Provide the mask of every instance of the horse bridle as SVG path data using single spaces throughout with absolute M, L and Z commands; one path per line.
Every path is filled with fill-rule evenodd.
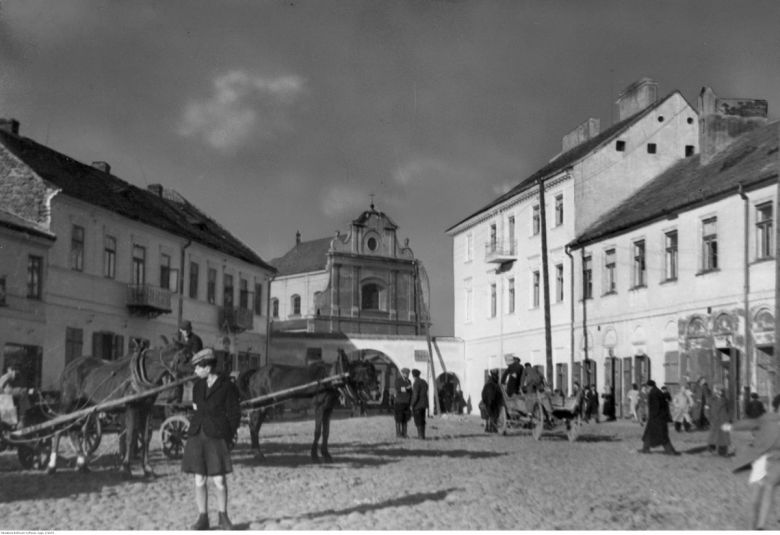
M 130 367 L 132 384 L 135 390 L 139 392 L 155 387 L 157 384 L 150 380 L 146 373 L 144 362 L 150 349 L 147 348 L 133 354 L 131 358 Z M 159 358 L 161 364 L 165 370 L 163 377 L 167 372 L 174 380 L 176 377 L 176 373 L 174 369 L 166 363 L 163 357 L 163 351 L 160 349 Z

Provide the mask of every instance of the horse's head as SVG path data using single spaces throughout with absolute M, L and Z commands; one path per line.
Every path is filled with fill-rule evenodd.
M 357 390 L 357 394 L 364 399 L 368 399 L 371 392 L 378 389 L 378 384 L 376 368 L 371 362 L 364 360 L 350 362 L 348 366 L 349 377 L 349 381 L 353 387 Z

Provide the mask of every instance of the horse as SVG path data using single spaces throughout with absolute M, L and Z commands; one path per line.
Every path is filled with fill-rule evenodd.
M 77 358 L 66 366 L 60 378 L 61 411 L 67 413 L 89 406 L 140 393 L 170 381 L 188 376 L 192 371 L 187 352 L 180 342 L 175 342 L 160 348 L 138 349 L 130 355 L 115 361 L 109 361 L 89 356 Z M 155 477 L 148 461 L 151 411 L 157 396 L 151 395 L 126 404 L 120 410 L 124 412 L 126 446 L 121 452 L 120 469 L 126 477 L 131 477 L 131 462 L 135 455 L 136 444 L 140 445 L 142 466 L 145 477 Z M 72 443 L 77 446 L 77 471 L 88 472 L 87 455 L 84 446 L 89 419 L 98 417 L 91 414 L 81 427 L 72 426 L 54 433 L 47 474 L 56 473 L 59 442 L 63 433 L 69 433 Z M 159 394 L 166 401 L 171 401 L 178 393 L 176 387 Z M 79 440 L 79 427 L 83 428 L 84 440 Z M 140 434 L 140 440 L 135 439 Z
M 322 385 L 315 389 L 308 389 L 295 395 L 294 398 L 312 398 L 315 422 L 314 438 L 311 449 L 312 462 L 319 462 L 318 443 L 322 439 L 319 450 L 325 462 L 331 462 L 332 458 L 328 451 L 328 443 L 331 417 L 334 408 L 342 396 L 356 404 L 360 399 L 367 399 L 369 391 L 377 388 L 376 370 L 373 364 L 364 360 L 350 362 L 344 355 L 334 364 L 318 362 L 305 367 L 276 364 L 271 364 L 257 369 L 247 370 L 239 375 L 237 382 L 242 399 L 247 400 L 322 379 L 343 372 L 349 372 L 349 377 L 340 385 Z M 249 410 L 249 426 L 251 446 L 258 458 L 263 458 L 259 443 L 259 432 L 266 416 L 266 412 L 270 407 Z

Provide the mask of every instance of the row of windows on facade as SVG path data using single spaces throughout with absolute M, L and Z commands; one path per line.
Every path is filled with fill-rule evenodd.
M 773 230 L 772 203 L 768 202 L 756 206 L 755 238 L 756 242 L 756 260 L 772 258 L 774 237 Z M 702 220 L 701 247 L 701 272 L 718 270 L 718 249 L 717 216 Z M 677 280 L 679 267 L 678 230 L 671 230 L 664 233 L 664 271 L 662 283 Z M 646 250 L 645 239 L 633 241 L 631 262 L 632 274 L 632 288 L 647 287 Z M 617 255 L 616 248 L 612 247 L 604 250 L 604 260 L 603 279 L 604 295 L 617 293 Z M 593 296 L 593 278 L 592 255 L 587 255 L 583 261 L 583 297 L 590 300 Z M 562 264 L 556 264 L 555 269 L 554 301 L 561 303 L 564 299 L 564 270 Z M 536 270 L 531 273 L 531 287 L 530 304 L 532 308 L 540 307 L 540 271 Z M 515 313 L 516 290 L 515 278 L 508 278 L 507 283 L 507 313 Z M 496 317 L 498 306 L 498 289 L 496 283 L 490 283 L 490 304 L 489 317 Z M 472 298 L 472 289 L 467 287 L 465 293 L 466 321 L 471 320 Z
M 262 315 L 262 284 L 258 283 L 254 284 L 254 293 L 249 290 L 249 283 L 245 278 L 239 278 L 239 298 L 238 307 L 246 309 L 253 309 L 255 314 Z M 76 271 L 84 271 L 85 249 L 84 228 L 78 225 L 73 225 L 70 253 L 70 268 Z M 146 248 L 133 243 L 131 265 L 131 284 L 136 285 L 146 285 Z M 171 256 L 167 254 L 161 254 L 160 263 L 160 287 L 176 292 L 179 286 L 179 270 L 173 267 Z M 116 263 L 117 241 L 115 237 L 107 235 L 104 238 L 103 265 L 103 277 L 116 279 Z M 233 307 L 235 294 L 233 274 L 224 273 L 223 278 L 223 307 Z M 200 265 L 196 262 L 191 262 L 188 295 L 191 299 L 198 299 Z M 208 268 L 207 275 L 206 299 L 209 304 L 216 304 L 217 272 L 216 268 Z
M 385 285 L 374 282 L 362 284 L 360 296 L 361 309 L 369 311 L 387 311 L 387 290 Z M 290 298 L 290 317 L 299 317 L 301 314 L 301 296 L 297 294 L 293 294 Z M 279 319 L 279 298 L 271 298 L 271 316 L 275 319 Z M 313 302 L 317 303 L 322 292 L 318 291 L 313 294 L 314 298 Z M 316 309 L 315 314 L 320 316 L 320 310 Z
M 627 149 L 627 145 L 626 141 L 622 140 L 616 140 L 615 145 L 615 150 L 619 152 L 625 152 Z M 649 154 L 657 154 L 658 150 L 656 143 L 646 143 L 646 152 Z M 685 145 L 684 150 L 684 156 L 687 157 L 693 156 L 695 153 L 695 145 Z
M 506 229 L 507 243 L 510 255 L 516 253 L 516 220 L 514 215 L 507 218 L 507 231 Z M 552 223 L 553 227 L 558 227 L 563 225 L 564 221 L 564 213 L 563 194 L 559 194 L 554 197 L 555 208 Z M 498 233 L 498 228 L 496 223 L 492 223 L 489 230 L 490 234 L 489 240 L 486 244 L 486 254 L 490 254 L 496 252 L 501 245 Z M 530 229 L 533 236 L 538 235 L 541 231 L 541 210 L 539 204 L 535 204 L 532 208 L 532 212 Z M 467 236 L 466 253 L 466 262 L 473 260 L 473 236 L 470 232 Z

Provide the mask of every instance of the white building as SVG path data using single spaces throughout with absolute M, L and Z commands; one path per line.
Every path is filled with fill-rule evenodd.
M 34 323 L 34 341 L 5 321 L 0 327 L 4 366 L 18 345 L 37 346 L 28 383 L 56 390 L 58 377 L 67 362 L 85 353 L 113 360 L 132 351 L 131 340 L 144 340 L 157 347 L 177 334 L 180 319 L 189 319 L 205 345 L 215 347 L 228 368 L 258 365 L 267 355 L 267 317 L 264 304 L 274 269 L 218 224 L 173 191 L 154 184 L 144 191 L 114 176 L 105 162 L 86 165 L 20 135 L 18 121 L 0 121 L 0 208 L 44 233 L 44 243 L 50 235 L 57 238 L 41 252 L 41 290 L 32 296 L 20 274 L 20 267 L 6 260 L 13 257 L 23 265 L 34 253 L 29 250 L 36 242 L 15 240 L 3 254 L 0 276 L 6 280 L 7 308 L 0 313 Z
M 658 101 L 655 82 L 644 79 L 628 87 L 617 102 L 618 118 L 614 125 L 601 133 L 597 119 L 590 119 L 563 138 L 563 152 L 511 190 L 448 229 L 453 239 L 454 310 L 454 336 L 464 340 L 468 394 L 478 400 L 487 369 L 505 366 L 504 355 L 513 353 L 537 366 L 546 366 L 546 356 L 541 234 L 542 230 L 539 184 L 543 184 L 545 203 L 554 386 L 568 392 L 572 374 L 579 377 L 580 369 L 571 370 L 572 340 L 571 262 L 564 247 L 604 213 L 624 200 L 652 178 L 675 163 L 696 153 L 698 149 L 698 124 L 696 112 L 677 90 Z
M 675 390 L 680 383 L 704 377 L 711 383 L 725 383 L 731 399 L 736 401 L 746 386 L 771 400 L 774 376 L 775 230 L 780 122 L 766 125 L 767 103 L 763 100 L 719 99 L 707 88 L 700 97 L 701 154 L 681 162 L 658 176 L 578 236 L 573 243 L 578 305 L 575 309 L 576 360 L 592 359 L 599 384 L 615 386 L 617 397 L 625 402 L 626 389 L 651 377 Z

